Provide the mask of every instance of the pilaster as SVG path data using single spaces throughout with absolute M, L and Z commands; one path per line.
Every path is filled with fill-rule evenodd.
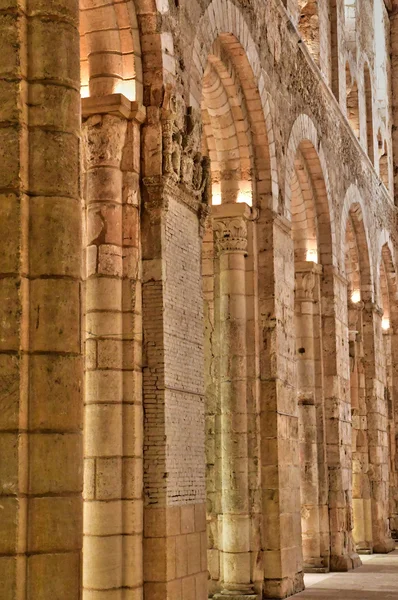
M 324 265 L 322 284 L 323 320 L 324 374 L 326 438 L 326 455 L 329 485 L 329 521 L 331 546 L 330 570 L 335 571 L 346 571 L 360 566 L 361 562 L 355 550 L 352 535 L 352 435 L 350 389 L 350 371 L 348 339 L 347 290 L 347 281 L 333 265 Z
M 83 597 L 102 597 L 106 594 L 142 594 L 143 579 L 142 548 L 143 524 L 142 475 L 143 463 L 142 344 L 140 209 L 139 175 L 140 171 L 140 126 L 145 117 L 144 109 L 119 94 L 98 98 L 83 99 L 83 142 L 85 181 L 86 221 L 85 341 L 86 355 L 85 400 L 85 484 Z
M 328 571 L 330 548 L 327 495 L 328 487 L 325 448 L 325 422 L 324 405 L 322 345 L 320 304 L 320 288 L 322 273 L 322 266 L 312 262 L 295 262 L 295 317 L 297 372 L 297 393 L 299 412 L 300 465 L 301 475 L 301 522 L 302 528 L 304 569 L 308 572 Z
M 382 309 L 372 302 L 366 302 L 363 312 L 365 381 L 368 430 L 369 456 L 369 476 L 371 491 L 373 546 L 373 552 L 385 553 L 394 550 L 395 544 L 392 539 L 388 524 L 389 508 L 389 466 L 388 462 L 389 450 L 387 433 L 388 429 L 388 408 L 385 395 L 385 388 L 386 384 L 382 330 Z
M 201 257 L 203 226 L 207 211 L 206 195 L 209 173 L 205 160 L 198 152 L 199 143 L 198 118 L 177 99 L 172 90 L 167 88 L 162 108 L 152 110 L 144 132 L 144 163 L 142 229 L 143 273 L 143 323 L 144 345 L 143 379 L 144 407 L 144 593 L 146 600 L 164 599 L 179 600 L 190 597 L 199 600 L 207 600 L 207 548 L 205 492 L 203 312 Z
M 304 586 L 303 579 L 300 500 L 300 480 L 297 391 L 296 380 L 294 323 L 294 252 L 290 221 L 269 210 L 262 210 L 257 221 L 259 252 L 258 262 L 260 342 L 260 400 L 262 508 L 263 519 L 264 575 L 263 598 L 286 597 L 302 590 Z
M 367 554 L 373 551 L 372 515 L 371 504 L 371 493 L 369 477 L 369 460 L 368 423 L 365 380 L 363 319 L 364 303 L 350 301 L 348 307 L 349 341 L 350 373 L 350 388 L 352 431 L 352 496 L 353 518 L 353 535 L 356 551 L 360 554 Z

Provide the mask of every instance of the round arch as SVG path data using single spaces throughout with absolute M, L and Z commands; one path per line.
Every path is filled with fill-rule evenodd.
M 290 134 L 286 157 L 285 193 L 284 216 L 290 220 L 292 219 L 292 182 L 294 181 L 297 164 L 297 157 L 301 156 L 306 165 L 307 179 L 311 179 L 311 185 L 317 225 L 318 242 L 317 242 L 320 261 L 330 263 L 330 256 L 333 265 L 338 265 L 338 259 L 336 253 L 335 221 L 330 189 L 330 185 L 324 152 L 319 140 L 316 128 L 312 120 L 307 115 L 303 114 L 296 119 Z
M 107 3 L 99 4 L 84 0 L 80 0 L 80 9 L 81 91 L 82 97 L 93 96 L 102 96 L 115 93 L 121 93 L 129 99 L 148 105 L 161 105 L 164 82 L 166 78 L 164 64 L 167 55 L 169 71 L 174 72 L 169 58 L 174 56 L 172 35 L 168 32 L 158 33 L 158 12 L 164 13 L 169 0 L 111 0 Z M 145 52 L 140 51 L 145 46 Z
M 385 278 L 386 288 L 384 292 L 388 294 L 389 318 L 394 328 L 398 327 L 398 285 L 396 264 L 393 244 L 389 232 L 383 230 L 380 234 L 377 247 L 378 247 L 376 279 L 376 300 L 379 305 L 383 305 L 383 291 L 381 288 L 382 271 Z
M 143 94 L 143 85 L 141 51 L 141 45 L 137 17 L 133 0 L 128 0 L 118 3 L 113 1 L 104 5 L 94 5 L 87 0 L 80 0 L 81 56 L 81 93 L 83 97 L 90 96 L 102 96 L 115 93 L 121 93 L 131 100 L 142 100 Z
M 203 79 L 209 56 L 213 53 L 216 40 L 220 40 L 220 46 L 224 52 L 228 54 L 240 81 L 250 112 L 254 155 L 257 162 L 261 161 L 262 169 L 257 168 L 256 179 L 257 204 L 277 211 L 279 191 L 275 145 L 271 115 L 264 75 L 261 67 L 259 54 L 242 12 L 229 0 L 212 0 L 200 20 L 193 46 L 189 74 L 189 102 L 194 107 L 199 108 L 201 104 Z
M 361 276 L 361 288 L 370 301 L 374 301 L 374 275 L 372 262 L 370 261 L 369 250 L 370 246 L 369 239 L 369 227 L 365 205 L 358 189 L 353 183 L 348 189 L 346 193 L 342 211 L 342 216 L 340 238 L 340 250 L 341 248 L 340 263 L 341 270 L 345 275 L 346 269 L 346 259 L 345 255 L 346 251 L 346 246 L 345 242 L 347 234 L 347 227 L 351 224 L 358 248 L 359 267 Z

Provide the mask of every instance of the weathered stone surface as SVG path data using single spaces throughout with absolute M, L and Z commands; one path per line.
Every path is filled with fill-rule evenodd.
M 0 0 L 0 455 L 0 578 L 4 600 L 64 600 L 144 600 L 203 600 L 213 598 L 285 598 L 303 590 L 303 572 L 349 571 L 361 565 L 358 554 L 391 552 L 398 529 L 398 487 L 396 438 L 398 378 L 397 232 L 394 196 L 397 182 L 397 2 L 322 0 L 200 0 L 185 3 L 162 0 L 29 0 Z M 84 483 L 84 521 L 82 525 L 81 491 Z M 80 557 L 84 533 L 82 583 Z

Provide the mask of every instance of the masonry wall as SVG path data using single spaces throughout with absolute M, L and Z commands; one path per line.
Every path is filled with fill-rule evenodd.
M 0 67 L 1 158 L 0 181 L 3 240 L 0 245 L 1 294 L 0 354 L 2 414 L 0 446 L 7 459 L 0 469 L 0 493 L 7 515 L 0 520 L 0 571 L 7 600 L 53 598 L 67 590 L 73 600 L 81 598 L 80 560 L 83 532 L 86 536 L 83 566 L 84 597 L 88 600 L 205 600 L 209 593 L 219 598 L 284 598 L 303 590 L 302 500 L 303 472 L 311 452 L 318 452 L 317 467 L 323 475 L 316 493 L 320 514 L 317 535 L 322 568 L 345 571 L 360 565 L 353 533 L 353 422 L 349 343 L 350 292 L 359 292 L 358 309 L 367 320 L 362 339 L 366 376 L 361 372 L 368 447 L 363 444 L 370 476 L 371 550 L 383 552 L 393 549 L 389 523 L 396 529 L 396 466 L 393 459 L 395 423 L 389 411 L 386 384 L 395 392 L 394 361 L 384 354 L 397 355 L 396 324 L 391 321 L 391 340 L 383 345 L 379 275 L 382 249 L 389 253 L 394 274 L 398 248 L 391 132 L 393 97 L 378 98 L 380 57 L 375 56 L 374 0 L 356 0 L 347 14 L 342 0 L 320 0 L 317 7 L 293 0 L 220 0 L 112 2 L 104 8 L 82 2 L 82 93 L 96 102 L 83 104 L 85 123 L 79 131 L 77 3 L 70 0 L 45 10 L 39 1 L 23 9 L 10 1 L 0 8 L 0 29 L 6 41 Z M 292 186 L 299 155 L 309 176 L 300 188 L 311 187 L 315 208 L 318 337 L 317 404 L 298 408 L 295 316 L 298 289 Z M 78 143 L 86 160 L 84 179 L 87 282 L 83 293 L 80 287 L 82 250 Z M 80 360 L 82 332 L 85 338 L 85 511 L 82 525 L 82 393 Z M 345 264 L 347 222 L 351 220 L 358 255 L 353 289 Z M 369 120 L 366 109 L 364 66 L 370 69 L 374 155 L 369 152 Z M 347 107 L 348 88 L 358 90 L 359 134 L 355 136 Z M 308 429 L 300 416 L 313 414 L 325 435 L 318 444 L 314 422 Z M 203 96 L 203 82 L 209 64 L 218 83 Z M 388 52 L 390 28 L 387 10 L 379 3 Z M 211 171 L 222 192 L 212 207 Z M 386 75 L 394 75 L 394 62 L 381 56 Z M 396 283 L 391 282 L 390 299 L 397 302 Z M 312 148 L 304 157 L 303 140 Z M 110 505 L 116 510 L 105 525 Z M 219 125 L 208 134 L 212 118 Z

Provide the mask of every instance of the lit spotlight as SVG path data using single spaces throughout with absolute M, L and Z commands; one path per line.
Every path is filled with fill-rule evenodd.
M 386 331 L 387 330 L 389 330 L 390 326 L 390 319 L 387 317 L 383 317 L 382 320 L 382 329 Z
M 318 253 L 316 249 L 308 249 L 306 253 L 306 260 L 307 262 L 311 262 L 318 263 Z
M 351 295 L 351 299 L 352 303 L 356 304 L 360 302 L 361 300 L 361 295 L 360 290 L 354 290 Z

